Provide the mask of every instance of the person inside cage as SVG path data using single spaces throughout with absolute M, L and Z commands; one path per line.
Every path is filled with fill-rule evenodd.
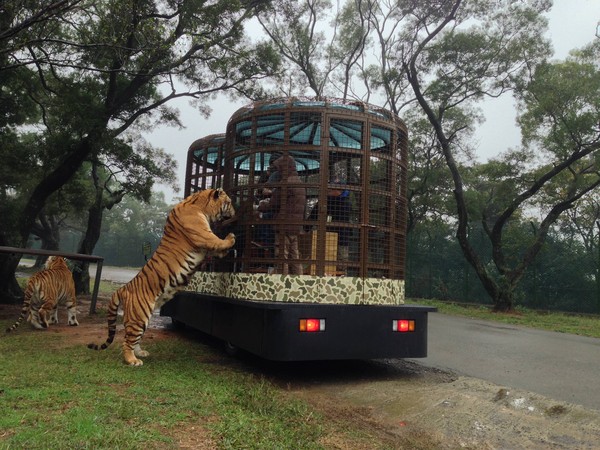
M 330 188 L 327 194 L 327 208 L 328 222 L 350 222 L 351 208 L 350 195 L 349 191 L 341 186 L 343 183 L 338 176 L 334 176 L 330 181 Z M 349 244 L 351 232 L 350 228 L 345 225 L 340 227 L 328 227 L 328 231 L 332 231 L 338 233 L 338 260 L 345 261 L 349 259 Z
M 255 207 L 256 210 L 260 219 L 267 220 L 272 219 L 274 214 L 272 210 L 266 210 L 271 198 L 272 190 L 269 186 L 269 180 L 271 179 L 272 171 L 272 167 L 270 164 L 265 171 L 260 177 L 258 183 L 260 187 L 256 197 L 258 203 Z M 274 256 L 275 240 L 275 233 L 271 224 L 262 221 L 256 228 L 255 239 L 256 243 L 266 250 L 265 256 L 271 257 Z M 259 208 L 262 208 L 263 212 L 258 212 Z
M 260 213 L 272 213 L 273 217 L 275 233 L 275 257 L 281 261 L 276 269 L 277 273 L 298 275 L 303 274 L 303 265 L 300 259 L 298 237 L 302 230 L 302 223 L 305 214 L 306 200 L 306 188 L 299 186 L 302 182 L 298 174 L 294 158 L 288 155 L 284 155 L 270 161 L 272 173 L 267 184 L 272 186 L 271 196 L 269 202 L 263 202 L 257 206 Z

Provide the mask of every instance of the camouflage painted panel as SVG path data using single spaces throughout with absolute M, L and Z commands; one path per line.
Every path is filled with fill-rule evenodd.
M 353 277 L 321 277 L 306 275 L 282 275 L 230 273 L 197 272 L 185 290 L 238 299 L 247 299 L 259 301 L 306 302 L 337 304 L 370 304 L 395 305 L 404 303 L 404 280 L 396 280 L 369 278 L 365 279 Z

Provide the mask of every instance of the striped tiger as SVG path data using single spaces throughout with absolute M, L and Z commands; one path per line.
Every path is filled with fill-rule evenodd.
M 172 298 L 179 289 L 186 284 L 192 274 L 198 270 L 205 257 L 209 255 L 223 257 L 235 243 L 235 235 L 231 232 L 225 239 L 221 239 L 212 232 L 210 223 L 235 216 L 235 212 L 229 197 L 222 189 L 207 189 L 191 195 L 175 206 L 168 215 L 162 238 L 155 252 L 137 275 L 113 294 L 108 306 L 108 338 L 102 345 L 88 344 L 89 348 L 96 350 L 106 349 L 115 338 L 118 307 L 122 304 L 125 335 L 123 346 L 123 357 L 126 364 L 134 366 L 142 365 L 143 361 L 137 357 L 148 357 L 148 352 L 141 349 L 140 341 L 147 327 L 153 310 Z
M 46 262 L 44 269 L 34 274 L 29 279 L 24 294 L 24 301 L 20 316 L 16 322 L 5 331 L 10 332 L 15 330 L 27 316 L 32 326 L 38 329 L 48 328 L 49 323 L 58 324 L 58 304 L 64 302 L 67 308 L 68 324 L 72 326 L 79 325 L 76 316 L 76 303 L 75 288 L 73 278 L 64 258 L 59 256 L 50 256 Z

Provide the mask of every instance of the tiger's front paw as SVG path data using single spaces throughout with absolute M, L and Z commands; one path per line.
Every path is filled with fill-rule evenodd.
M 132 366 L 142 366 L 144 362 L 140 359 L 136 357 L 132 354 L 128 355 L 124 355 L 124 361 L 127 365 Z
M 143 365 L 143 361 L 137 358 L 134 352 L 133 348 L 124 347 L 123 351 L 123 355 L 124 361 L 127 365 L 132 366 L 139 366 Z
M 230 243 L 230 247 L 232 247 L 235 245 L 236 239 L 235 234 L 233 233 L 229 233 L 225 239 L 226 240 Z

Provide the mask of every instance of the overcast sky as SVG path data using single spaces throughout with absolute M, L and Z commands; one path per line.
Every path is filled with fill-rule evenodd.
M 249 102 L 230 103 L 227 99 L 223 98 L 212 103 L 213 112 L 209 119 L 204 119 L 189 105 L 187 100 L 170 103 L 170 106 L 180 108 L 181 118 L 185 128 L 181 130 L 174 128 L 160 127 L 147 137 L 154 146 L 161 147 L 173 155 L 178 162 L 177 172 L 181 191 L 175 195 L 170 189 L 159 186 L 155 187 L 165 189 L 166 201 L 171 202 L 174 197 L 182 197 L 187 150 L 192 142 L 198 138 L 217 133 L 224 133 L 228 119 L 237 109 Z M 549 16 L 549 36 L 552 40 L 556 59 L 564 59 L 570 50 L 584 46 L 594 39 L 597 25 L 600 20 L 600 0 L 554 0 L 554 6 Z M 487 101 L 484 109 L 486 121 L 479 129 L 477 136 L 479 158 L 483 160 L 498 154 L 510 147 L 519 146 L 520 136 L 519 131 L 515 123 L 515 112 L 511 99 L 506 97 Z

